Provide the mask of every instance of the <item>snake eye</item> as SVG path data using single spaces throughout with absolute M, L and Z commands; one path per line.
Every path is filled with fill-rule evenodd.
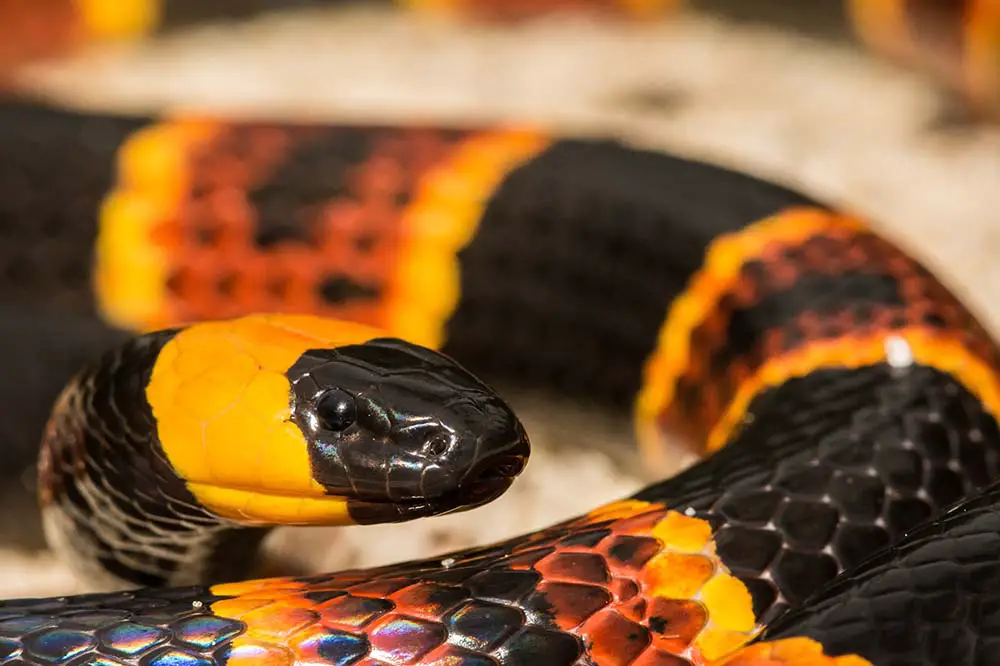
M 338 432 L 344 431 L 356 421 L 357 415 L 357 407 L 353 396 L 345 391 L 338 389 L 330 389 L 319 397 L 316 404 L 316 413 L 323 428 L 331 431 Z

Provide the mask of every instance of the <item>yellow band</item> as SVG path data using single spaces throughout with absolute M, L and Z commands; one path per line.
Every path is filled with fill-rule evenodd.
M 329 496 L 312 476 L 306 439 L 291 418 L 291 387 L 285 373 L 306 350 L 362 343 L 382 333 L 367 326 L 302 315 L 256 315 L 234 320 L 197 324 L 181 331 L 159 352 L 146 392 L 163 451 L 196 499 L 214 514 L 246 524 L 283 523 L 306 525 L 341 525 L 350 523 L 345 498 Z
M 526 130 L 510 130 L 485 133 L 473 137 L 459 145 L 453 155 L 437 168 L 423 176 L 413 201 L 404 214 L 402 234 L 405 239 L 387 302 L 388 315 L 384 328 L 411 342 L 438 349 L 444 341 L 444 328 L 460 299 L 460 270 L 457 255 L 474 237 L 489 199 L 505 176 L 522 163 L 544 150 L 551 141 L 539 133 Z
M 105 198 L 100 211 L 94 270 L 94 286 L 95 298 L 103 316 L 113 325 L 130 331 L 144 332 L 181 323 L 174 320 L 167 306 L 167 281 L 170 267 L 169 254 L 176 239 L 165 232 L 170 222 L 179 215 L 181 205 L 190 189 L 188 160 L 195 147 L 208 141 L 218 133 L 220 127 L 210 122 L 187 120 L 165 122 L 147 127 L 137 132 L 122 145 L 118 155 L 118 184 Z
M 692 278 L 686 290 L 674 300 L 659 333 L 656 346 L 645 365 L 643 383 L 635 402 L 635 426 L 644 455 L 651 461 L 658 461 L 663 451 L 658 420 L 672 402 L 677 382 L 690 362 L 692 334 L 717 308 L 722 298 L 736 288 L 743 266 L 749 261 L 763 257 L 777 243 L 795 244 L 821 232 L 851 234 L 865 228 L 858 220 L 821 209 L 800 207 L 787 210 L 748 226 L 742 230 L 717 237 L 710 245 L 701 268 Z
M 711 453 L 723 447 L 733 432 L 745 418 L 751 402 L 764 389 L 777 386 L 792 378 L 804 376 L 814 371 L 829 368 L 857 368 L 887 362 L 890 351 L 887 346 L 897 342 L 906 345 L 913 362 L 935 368 L 953 375 L 963 386 L 977 397 L 993 416 L 1000 415 L 1000 381 L 995 370 L 968 350 L 960 332 L 954 337 L 945 332 L 918 326 L 913 326 L 889 333 L 881 332 L 872 335 L 854 336 L 813 343 L 782 356 L 770 359 L 761 366 L 750 379 L 742 383 L 720 419 L 707 437 L 706 452 Z

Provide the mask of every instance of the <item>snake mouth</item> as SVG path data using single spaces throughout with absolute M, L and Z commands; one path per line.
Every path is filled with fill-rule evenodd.
M 479 507 L 496 499 L 509 489 L 515 479 L 525 467 L 526 460 L 524 456 L 512 455 L 492 459 L 481 466 L 470 471 L 458 488 L 433 498 L 391 501 L 387 500 L 348 500 L 348 511 L 353 521 L 359 524 L 402 522 L 420 518 L 457 513 Z
M 526 461 L 525 457 L 520 455 L 508 455 L 493 459 L 477 469 L 472 470 L 458 491 L 460 507 L 455 510 L 464 510 L 480 506 L 497 498 L 511 486 L 515 478 L 523 471 Z
M 284 494 L 272 491 L 264 492 L 258 489 L 243 489 L 203 483 L 188 483 L 189 487 L 200 497 L 202 505 L 216 515 L 247 525 L 287 524 L 292 525 L 329 525 L 395 523 L 421 518 L 461 512 L 481 506 L 496 499 L 509 489 L 515 479 L 525 468 L 527 457 L 519 453 L 492 457 L 470 470 L 455 489 L 432 498 L 422 498 L 391 500 L 385 499 L 362 499 L 339 495 L 310 496 L 299 493 Z

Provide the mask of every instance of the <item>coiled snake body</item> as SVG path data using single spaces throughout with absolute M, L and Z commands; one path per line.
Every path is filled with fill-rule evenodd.
M 930 271 L 854 217 L 777 185 L 713 166 L 602 140 L 560 139 L 532 129 L 326 126 L 188 117 L 134 118 L 77 113 L 13 99 L 0 106 L 0 240 L 4 248 L 3 317 L 18 357 L 52 367 L 32 395 L 10 371 L 14 400 L 56 402 L 44 431 L 39 481 L 46 534 L 99 586 L 139 585 L 145 589 L 0 604 L 0 663 L 276 666 L 287 664 L 589 665 L 764 664 L 1000 664 L 1000 522 L 993 483 L 1000 474 L 1000 358 L 992 337 Z M 652 456 L 663 433 L 679 433 L 703 445 L 705 460 L 628 498 L 540 531 L 440 558 L 357 571 L 242 582 L 266 525 L 385 522 L 478 506 L 502 493 L 524 465 L 528 441 L 509 407 L 464 367 L 624 407 L 635 399 L 638 434 Z M 991 98 L 989 2 L 846 2 L 862 33 L 876 44 L 942 53 L 900 29 L 948 26 L 965 48 L 944 53 L 942 72 L 962 71 L 957 87 L 983 108 Z M 57 44 L 9 38 L 11 62 L 98 36 L 151 28 L 156 3 L 49 2 Z M 25 408 L 11 456 L 38 446 L 33 414 Z M 44 7 L 9 2 L 7 26 Z M 25 280 L 20 266 L 41 253 L 49 270 Z M 161 22 L 180 21 L 192 7 L 168 1 Z M 80 353 L 90 360 L 56 399 L 55 388 L 81 366 Z M 67 321 L 81 327 L 66 343 Z

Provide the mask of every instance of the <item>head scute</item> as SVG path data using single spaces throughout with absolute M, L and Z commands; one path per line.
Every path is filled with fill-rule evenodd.
M 506 490 L 525 464 L 529 449 L 526 433 L 514 413 L 491 388 L 446 355 L 399 339 L 379 337 L 358 344 L 309 349 L 289 368 L 287 376 L 292 387 L 292 418 L 305 435 L 313 478 L 329 494 L 348 496 L 351 516 L 360 522 L 385 522 L 470 508 L 491 500 Z

